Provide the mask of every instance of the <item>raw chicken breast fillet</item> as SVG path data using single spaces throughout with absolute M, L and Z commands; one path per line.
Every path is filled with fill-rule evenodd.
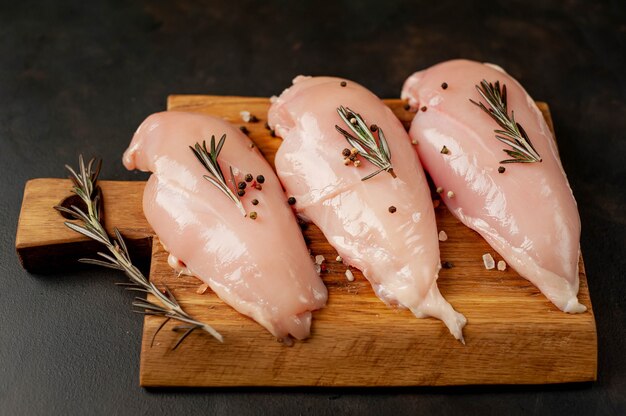
M 359 268 L 371 283 L 378 297 L 387 303 L 410 309 L 418 317 L 432 316 L 442 320 L 457 339 L 462 339 L 462 329 L 466 322 L 465 317 L 455 311 L 440 293 L 436 283 L 440 266 L 437 228 L 430 192 L 418 159 L 411 147 L 406 131 L 390 109 L 378 98 L 360 85 L 348 81 L 345 87 L 341 87 L 342 79 L 327 77 L 300 77 L 294 79 L 294 85 L 275 100 L 269 111 L 269 123 L 284 140 L 276 155 L 275 164 L 279 176 L 288 194 L 296 198 L 296 210 L 300 215 L 316 224 L 346 263 Z M 384 131 L 391 153 L 391 162 L 397 178 L 384 171 L 365 182 L 360 179 L 378 169 L 360 156 L 361 166 L 345 165 L 342 150 L 350 147 L 345 138 L 336 130 L 335 125 L 347 127 L 336 111 L 339 106 L 347 107 L 360 114 L 368 124 L 376 124 Z M 397 209 L 395 213 L 390 212 L 391 205 Z
M 290 334 L 299 340 L 309 336 L 312 311 L 325 305 L 328 291 L 315 270 L 295 217 L 287 202 L 279 181 L 269 165 L 257 149 L 250 146 L 251 141 L 236 128 L 223 120 L 205 115 L 180 112 L 164 112 L 151 115 L 140 125 L 123 157 L 125 168 L 153 172 L 148 181 L 143 196 L 144 215 L 170 254 L 183 262 L 190 273 L 204 281 L 220 298 L 239 312 L 256 320 L 276 337 L 282 338 Z M 243 181 L 246 174 L 263 175 L 265 180 L 260 191 L 249 186 L 241 199 L 246 212 L 256 211 L 259 217 L 255 220 L 244 216 L 231 199 L 203 177 L 209 173 L 196 158 L 189 147 L 206 139 L 208 147 L 212 135 L 217 140 L 226 133 L 226 140 L 218 160 L 225 177 L 229 178 L 229 165 L 234 170 L 236 182 Z M 252 199 L 258 199 L 258 205 L 252 205 Z M 234 185 L 227 179 L 228 186 L 234 189 Z
M 518 82 L 497 66 L 464 60 L 455 60 L 442 63 L 412 75 L 404 84 L 402 95 L 416 109 L 426 107 L 426 111 L 418 111 L 412 123 L 409 136 L 418 143 L 415 147 L 424 166 L 436 185 L 443 188 L 443 199 L 452 213 L 466 225 L 480 233 L 485 239 L 517 272 L 535 285 L 561 310 L 573 313 L 586 311 L 586 307 L 578 302 L 577 296 L 579 285 L 578 271 L 580 224 L 577 206 L 560 161 L 555 141 L 538 107 Z M 506 85 L 508 98 L 508 114 L 514 113 L 515 120 L 523 126 L 536 150 L 542 158 L 542 162 L 499 164 L 510 157 L 502 151 L 511 148 L 496 139 L 494 130 L 501 129 L 492 118 L 472 103 L 468 99 L 488 105 L 475 88 L 483 80 Z M 507 167 L 504 173 L 498 173 L 499 166 Z M 450 150 L 448 154 L 441 153 L 443 146 Z M 450 190 L 455 195 L 451 198 L 446 195 Z

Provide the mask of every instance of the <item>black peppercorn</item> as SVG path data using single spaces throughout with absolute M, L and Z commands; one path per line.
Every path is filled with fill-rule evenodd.
M 498 172 L 500 173 L 504 173 L 506 169 L 504 168 L 506 167 L 501 166 L 498 168 Z
M 247 185 L 245 181 L 244 183 L 243 181 L 238 183 L 238 188 L 241 190 L 245 189 Z
M 265 179 L 263 175 L 258 175 L 256 178 L 257 182 L 262 184 L 263 182 L 264 184 Z
M 350 149 L 346 148 L 345 147 L 342 151 L 342 155 L 345 157 L 349 157 L 351 154 Z
M 370 128 L 370 129 L 372 132 L 376 132 L 378 130 L 378 126 L 376 124 L 372 124 Z
M 444 89 L 444 90 L 448 88 L 448 84 L 445 82 L 444 81 L 441 85 L 441 88 Z
M 245 194 L 245 190 L 241 189 L 239 189 L 237 193 L 239 197 L 243 197 Z
M 289 197 L 287 201 L 289 205 L 294 205 L 296 203 L 296 199 L 292 196 L 293 197 Z
M 259 201 L 256 199 L 254 199 L 250 202 L 254 205 L 258 205 Z
M 247 182 L 251 182 L 253 180 L 253 176 L 249 173 L 245 175 L 245 181 Z
M 344 81 L 343 81 L 340 83 L 341 87 L 346 87 L 347 83 Z
M 390 206 L 388 209 L 390 213 L 395 213 L 397 209 L 396 208 L 395 206 Z

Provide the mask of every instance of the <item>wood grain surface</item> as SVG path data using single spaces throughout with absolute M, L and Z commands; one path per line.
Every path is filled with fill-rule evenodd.
M 204 334 L 193 334 L 177 350 L 171 350 L 179 334 L 171 330 L 176 324 L 171 322 L 157 335 L 151 347 L 152 336 L 162 320 L 157 317 L 145 317 L 141 356 L 140 383 L 145 386 L 374 386 L 555 383 L 596 380 L 597 346 L 595 323 L 581 256 L 579 301 L 588 307 L 587 313 L 571 315 L 559 311 L 531 284 L 509 268 L 505 271 L 485 270 L 481 256 L 489 251 L 497 261 L 501 259 L 480 236 L 457 221 L 442 204 L 436 208 L 438 228 L 448 233 L 448 240 L 440 244 L 442 260 L 454 263 L 451 269 L 442 269 L 438 282 L 441 292 L 456 309 L 467 317 L 468 323 L 464 330 L 466 346 L 455 340 L 440 321 L 433 319 L 417 319 L 410 312 L 386 307 L 374 294 L 368 282 L 356 269 L 352 269 L 356 279 L 350 283 L 345 276 L 346 266 L 335 261 L 336 253 L 314 225 L 305 229 L 305 236 L 313 255 L 324 254 L 329 271 L 321 274 L 329 290 L 329 301 L 325 308 L 314 313 L 311 338 L 288 347 L 280 344 L 258 324 L 227 306 L 210 290 L 203 294 L 196 292 L 201 283 L 195 278 L 176 275 L 167 264 L 167 255 L 144 218 L 141 205 L 144 182 L 102 182 L 107 230 L 116 225 L 130 241 L 138 258 L 151 256 L 150 277 L 158 286 L 166 283 L 186 310 L 199 319 L 212 324 L 225 338 L 223 345 Z M 63 218 L 51 208 L 69 196 L 69 180 L 35 179 L 27 183 L 17 232 L 16 247 L 23 265 L 29 270 L 42 271 L 43 267 L 66 266 L 96 248 L 63 226 Z M 264 126 L 269 100 L 261 97 L 169 96 L 168 110 L 201 112 L 223 117 L 236 125 L 245 125 L 254 141 L 272 164 L 281 139 L 272 137 Z M 400 100 L 385 100 L 406 126 L 413 117 Z M 249 111 L 261 120 L 256 123 L 243 123 L 238 113 L 243 110 Z M 539 103 L 548 123 L 552 127 L 547 105 Z

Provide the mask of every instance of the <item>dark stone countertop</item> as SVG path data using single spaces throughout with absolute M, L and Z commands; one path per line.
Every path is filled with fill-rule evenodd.
M 67 1 L 59 2 L 1 2 L 0 7 L 0 224 L 0 414 L 191 414 L 195 412 L 239 415 L 260 413 L 321 414 L 351 413 L 360 414 L 626 414 L 626 69 L 626 7 L 623 1 L 512 1 L 350 2 L 228 1 L 200 3 L 189 1 Z M 378 389 L 259 389 L 145 390 L 138 386 L 139 355 L 142 320 L 130 311 L 130 296 L 112 286 L 119 276 L 103 270 L 61 273 L 45 276 L 30 275 L 20 267 L 13 247 L 24 182 L 31 177 L 64 177 L 63 163 L 75 163 L 78 152 L 105 158 L 105 179 L 144 179 L 145 175 L 125 171 L 119 159 L 137 125 L 150 113 L 162 110 L 169 93 L 194 93 L 267 96 L 281 92 L 296 74 L 333 74 L 358 81 L 382 97 L 396 97 L 406 76 L 415 70 L 458 56 L 497 63 L 519 79 L 535 99 L 546 101 L 551 105 L 563 163 L 579 205 L 583 225 L 582 244 L 597 321 L 599 350 L 598 382 L 581 385 Z

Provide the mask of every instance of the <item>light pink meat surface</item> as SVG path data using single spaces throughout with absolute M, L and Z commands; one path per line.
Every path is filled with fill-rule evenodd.
M 288 193 L 296 198 L 296 209 L 299 214 L 316 224 L 346 263 L 361 269 L 379 297 L 386 303 L 408 308 L 418 317 L 432 316 L 442 320 L 457 339 L 462 339 L 462 329 L 466 321 L 441 295 L 436 283 L 440 266 L 438 235 L 430 192 L 418 159 L 410 144 L 407 134 L 398 119 L 376 96 L 356 83 L 348 82 L 346 87 L 341 87 L 341 79 L 326 77 L 298 77 L 291 88 L 287 89 L 272 105 L 269 112 L 269 123 L 284 140 L 275 158 L 277 172 Z M 361 157 L 361 167 L 344 166 L 341 150 L 349 146 L 344 137 L 334 127 L 343 123 L 336 110 L 341 104 L 362 115 L 368 124 L 376 124 L 384 131 L 391 153 L 391 160 L 397 179 L 385 172 L 365 181 L 360 179 L 378 168 Z M 389 213 L 389 206 L 397 207 L 395 213 Z
M 561 164 L 553 137 L 539 109 L 519 83 L 498 67 L 465 60 L 455 60 L 442 63 L 412 75 L 404 84 L 402 95 L 415 108 L 427 107 L 427 111 L 419 111 L 414 118 L 410 131 L 411 138 L 419 142 L 415 147 L 424 166 L 438 186 L 444 187 L 443 199 L 452 213 L 466 225 L 480 233 L 485 239 L 517 272 L 535 285 L 560 309 L 567 312 L 582 312 L 586 309 L 577 299 L 579 283 L 578 272 L 580 222 L 576 204 Z M 510 158 L 501 150 L 509 147 L 496 139 L 494 130 L 499 128 L 497 123 L 468 99 L 485 102 L 474 87 L 484 79 L 489 82 L 499 81 L 507 87 L 509 112 L 514 111 L 515 118 L 526 131 L 543 162 L 534 163 L 517 163 L 501 165 L 499 161 Z M 444 145 L 450 150 L 448 155 L 440 153 Z M 506 172 L 498 173 L 498 166 L 506 166 Z M 454 192 L 454 198 L 446 197 L 449 190 Z M 448 86 L 446 90 L 441 87 L 444 81 Z
M 144 192 L 143 205 L 145 216 L 163 244 L 171 254 L 185 263 L 190 272 L 206 283 L 221 299 L 241 313 L 254 319 L 279 338 L 290 334 L 300 340 L 310 335 L 311 311 L 325 306 L 328 291 L 315 270 L 295 217 L 287 202 L 278 179 L 257 148 L 251 148 L 249 139 L 236 128 L 223 120 L 205 115 L 179 112 L 164 112 L 151 115 L 139 127 L 123 159 L 126 168 L 153 172 L 148 181 Z M 213 134 L 217 141 L 225 133 L 227 137 L 218 161 L 227 179 L 230 165 L 234 169 L 236 182 L 242 181 L 245 174 L 262 175 L 266 178 L 261 190 L 247 188 L 242 200 L 246 212 L 256 211 L 259 215 L 256 221 L 244 216 L 232 201 L 215 186 L 202 177 L 208 173 L 189 148 L 197 142 L 207 141 L 207 147 Z M 255 198 L 260 202 L 255 207 L 251 202 Z

